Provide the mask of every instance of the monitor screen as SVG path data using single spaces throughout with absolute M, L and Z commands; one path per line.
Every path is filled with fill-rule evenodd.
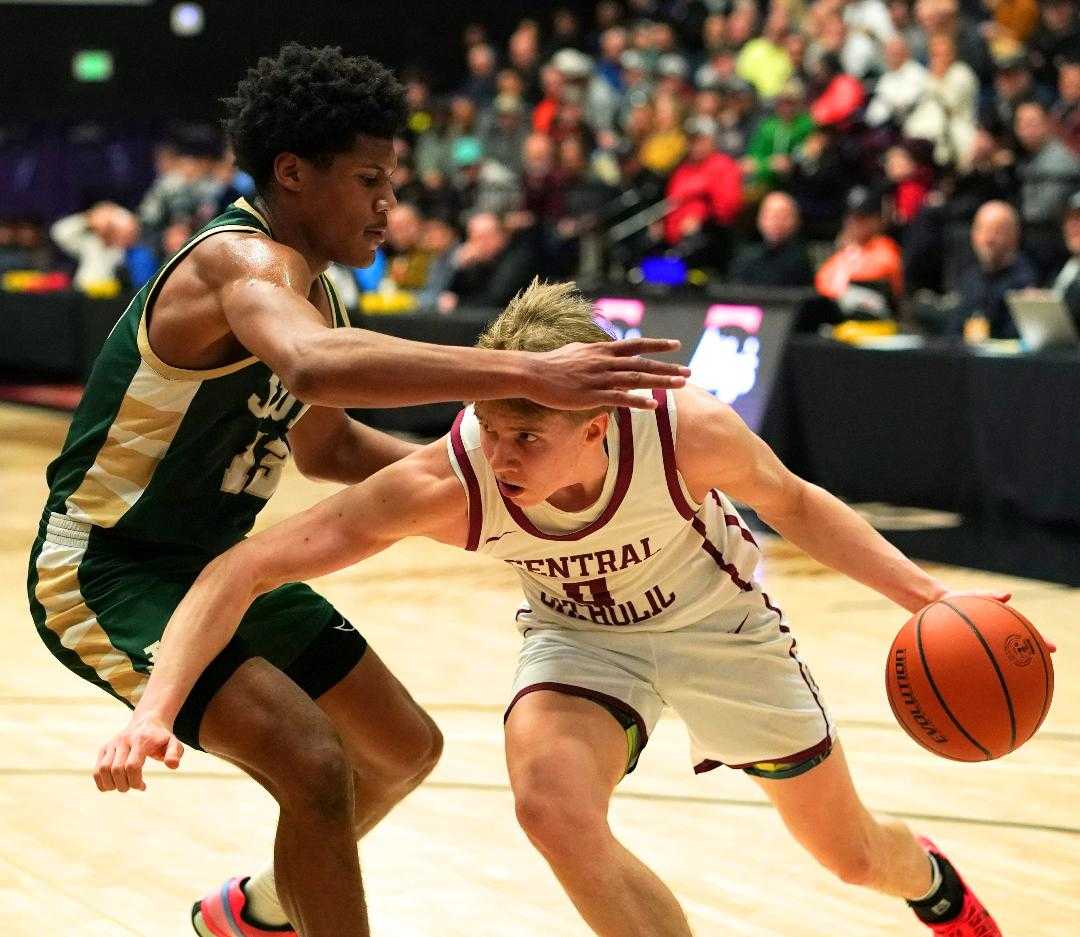
M 611 333 L 619 338 L 641 336 L 679 339 L 683 346 L 675 357 L 691 368 L 691 380 L 733 407 L 752 430 L 759 431 L 795 314 L 792 306 L 785 304 L 753 305 L 743 301 L 731 303 L 703 300 L 699 303 L 684 301 L 600 297 L 595 302 L 596 319 Z

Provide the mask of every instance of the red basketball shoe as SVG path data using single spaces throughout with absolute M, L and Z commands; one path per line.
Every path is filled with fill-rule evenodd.
M 298 937 L 290 925 L 275 927 L 252 924 L 243 916 L 247 901 L 243 886 L 247 879 L 238 877 L 229 880 L 219 889 L 194 904 L 191 913 L 192 926 L 199 937 Z
M 953 871 L 963 888 L 963 900 L 959 914 L 945 922 L 936 924 L 922 921 L 937 937 L 1002 937 L 1000 929 L 982 903 L 953 868 Z M 929 838 L 921 836 L 917 840 L 940 863 L 948 863 L 948 859 Z

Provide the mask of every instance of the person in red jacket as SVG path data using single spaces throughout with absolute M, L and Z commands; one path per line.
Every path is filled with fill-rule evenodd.
M 664 241 L 672 247 L 691 239 L 711 240 L 710 234 L 733 223 L 743 206 L 741 169 L 734 159 L 716 150 L 715 141 L 717 126 L 710 118 L 696 118 L 688 123 L 690 141 L 688 155 L 669 178 L 666 197 L 672 209 L 663 222 Z

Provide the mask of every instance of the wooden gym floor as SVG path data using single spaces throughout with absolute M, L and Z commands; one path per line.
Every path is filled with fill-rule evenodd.
M 276 810 L 263 791 L 224 762 L 190 751 L 176 774 L 152 767 L 146 793 L 100 795 L 89 776 L 98 746 L 126 722 L 127 710 L 60 667 L 33 631 L 26 603 L 24 565 L 45 495 L 44 468 L 63 440 L 65 416 L 0 404 L 0 607 L 6 640 L 0 679 L 0 931 L 7 937 L 190 937 L 187 909 L 208 887 L 263 866 L 269 855 Z M 410 541 L 361 566 L 327 577 L 317 585 L 350 618 L 442 726 L 447 750 L 435 774 L 362 843 L 362 853 L 374 934 L 398 937 L 588 937 L 588 932 L 516 825 L 502 755 L 501 714 L 517 653 L 515 574 L 493 562 L 424 541 Z M 1056 642 L 1057 698 L 1038 738 L 998 763 L 964 765 L 937 759 L 914 745 L 893 722 L 884 693 L 883 670 L 888 643 L 906 616 L 884 599 L 832 573 L 781 541 L 771 541 L 762 572 L 770 592 L 784 608 L 837 718 L 857 785 L 871 808 L 895 812 L 938 840 L 996 915 L 1007 937 L 1056 937 L 1075 932 L 1080 915 L 1080 630 L 1080 590 L 958 569 L 943 572 L 956 588 L 1012 588 L 1015 603 Z M 900 903 L 843 885 L 821 870 L 794 844 L 747 777 L 722 769 L 695 779 L 690 770 L 685 732 L 675 718 L 662 720 L 635 774 L 621 786 L 613 807 L 614 829 L 676 890 L 699 937 L 899 937 L 926 933 Z M 265 523 L 298 511 L 331 490 L 290 473 L 265 513 Z

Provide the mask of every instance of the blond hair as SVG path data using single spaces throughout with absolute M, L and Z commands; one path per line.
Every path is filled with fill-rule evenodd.
M 536 277 L 528 287 L 520 291 L 477 340 L 477 347 L 491 349 L 536 352 L 552 351 L 575 342 L 591 343 L 613 341 L 612 337 L 594 319 L 592 303 L 579 292 L 574 281 L 547 283 Z M 558 412 L 523 398 L 515 398 L 497 401 L 522 413 L 537 414 Z M 611 408 L 598 408 L 585 411 L 566 411 L 587 420 Z

